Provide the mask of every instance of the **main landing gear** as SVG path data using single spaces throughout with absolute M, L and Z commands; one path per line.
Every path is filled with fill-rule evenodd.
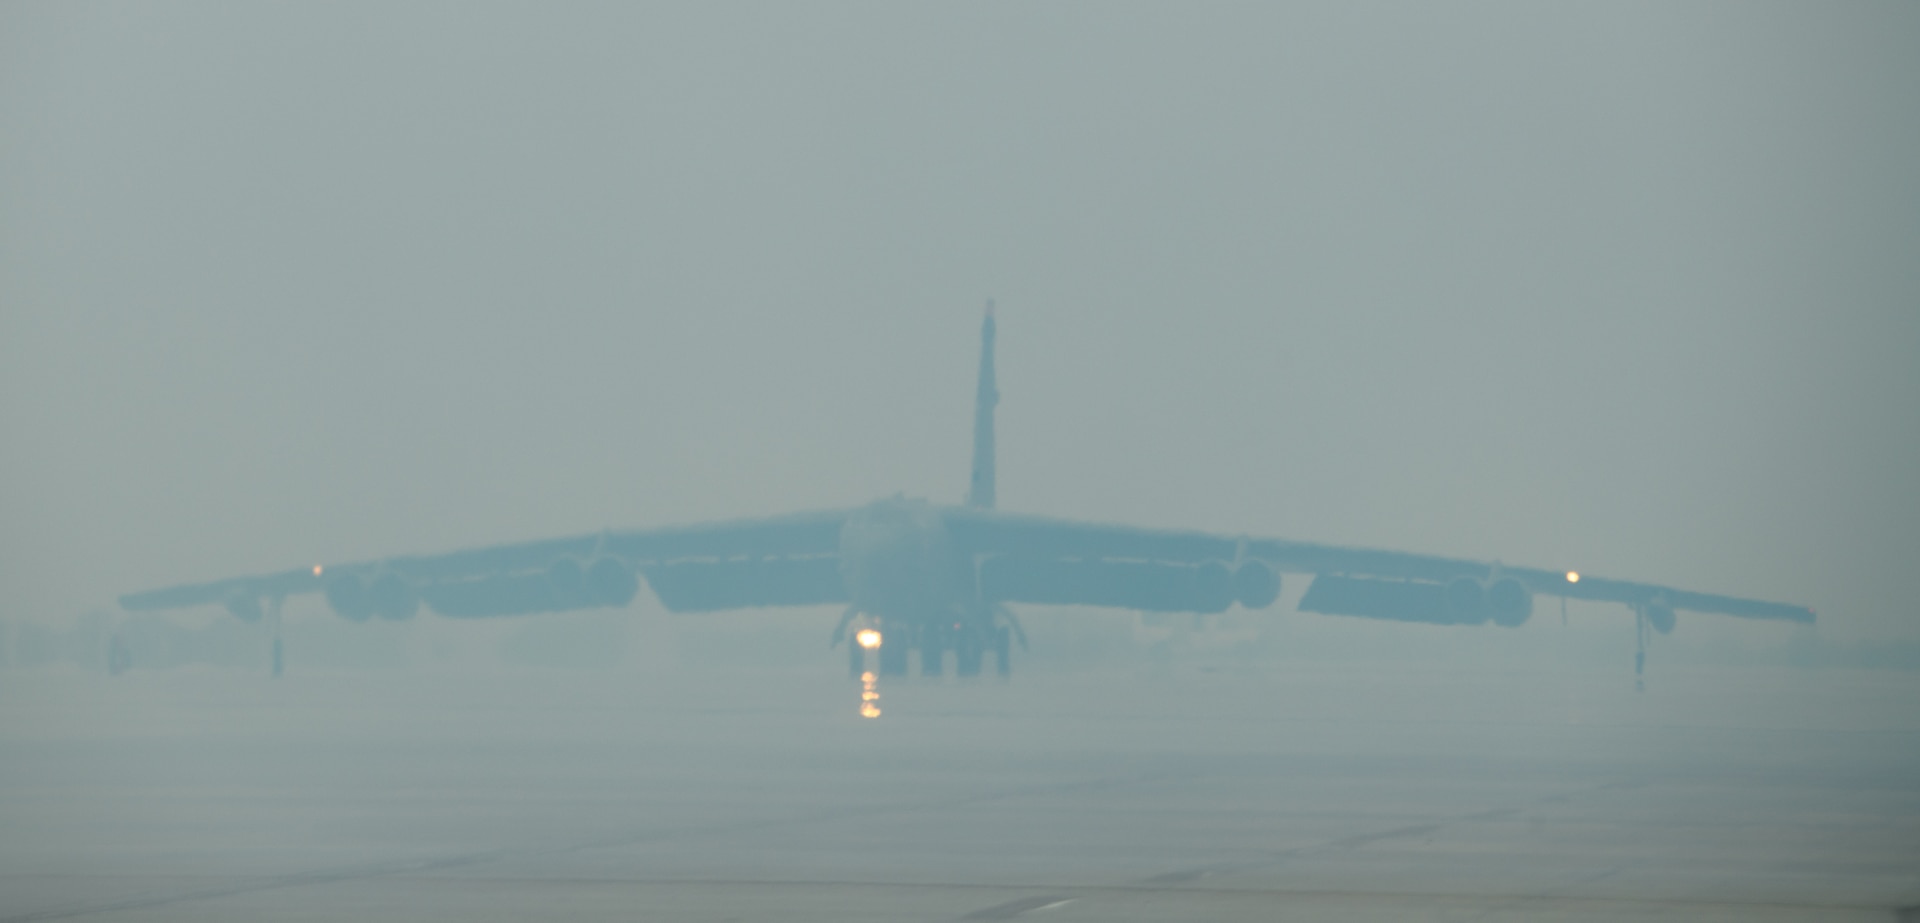
M 995 675 L 1004 678 L 1011 676 L 1011 653 L 1015 633 L 1008 625 L 1000 624 L 974 628 L 957 632 L 956 643 L 957 674 L 963 677 L 977 677 L 982 673 L 987 655 L 992 653 Z
M 891 644 L 883 640 L 878 650 L 879 672 L 882 676 L 896 677 L 908 675 L 909 647 L 906 637 L 902 637 Z M 895 635 L 903 635 L 906 633 L 897 631 Z
M 940 623 L 930 623 L 921 631 L 920 650 L 921 674 L 928 677 L 938 677 L 944 674 L 945 651 L 948 646 L 949 634 Z
M 869 670 L 869 653 L 878 676 L 897 677 L 909 675 L 911 650 L 918 649 L 922 676 L 937 677 L 944 675 L 947 650 L 954 652 L 954 674 L 963 678 L 980 676 L 991 653 L 996 676 L 1011 676 L 1013 646 L 1016 639 L 1024 650 L 1027 640 L 1018 622 L 1002 608 L 997 614 L 1003 617 L 987 623 L 957 621 L 949 625 L 942 620 L 915 627 L 888 622 L 883 628 L 866 627 L 854 632 L 848 649 L 850 678 L 861 680 Z M 831 643 L 836 645 L 846 637 L 846 630 L 858 615 L 850 610 L 836 628 Z

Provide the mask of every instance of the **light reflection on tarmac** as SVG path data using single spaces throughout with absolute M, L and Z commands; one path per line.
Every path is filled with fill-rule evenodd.
M 844 672 L 635 677 L 590 672 L 349 673 L 268 678 L 211 669 L 107 677 L 62 671 L 0 671 L 0 919 L 161 920 L 1124 920 L 1889 920 L 1920 897 L 1920 677 L 1892 672 L 1673 670 L 1636 696 L 1622 677 L 1317 668 L 1259 675 L 1171 671 L 1019 676 L 1012 684 L 890 680 L 883 721 L 854 714 Z
M 861 682 L 862 686 L 859 713 L 862 718 L 875 719 L 881 717 L 882 713 L 879 703 L 880 695 L 878 691 L 876 674 L 872 671 L 864 671 L 861 676 Z

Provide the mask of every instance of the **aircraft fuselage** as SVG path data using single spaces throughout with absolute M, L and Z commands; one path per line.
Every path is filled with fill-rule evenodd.
M 839 555 L 841 574 L 850 598 L 849 617 L 863 615 L 874 622 L 883 639 L 880 649 L 880 668 L 885 673 L 904 673 L 908 648 L 920 650 L 924 672 L 939 673 L 945 649 L 955 650 L 960 673 L 977 673 L 982 653 L 991 649 L 1004 661 L 1004 627 L 996 626 L 994 609 L 982 600 L 971 555 L 955 545 L 936 507 L 925 501 L 896 497 L 877 501 L 849 516 L 841 528 Z M 857 646 L 854 653 L 857 672 L 860 656 Z

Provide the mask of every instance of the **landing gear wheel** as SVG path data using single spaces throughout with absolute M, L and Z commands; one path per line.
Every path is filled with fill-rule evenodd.
M 959 633 L 955 639 L 956 667 L 956 675 L 963 677 L 974 677 L 980 675 L 983 659 L 982 640 L 978 631 L 969 629 Z
M 999 626 L 994 632 L 993 637 L 996 668 L 997 675 L 1004 678 L 1011 675 L 1011 630 L 1006 626 Z
M 943 635 L 936 626 L 924 632 L 920 649 L 922 676 L 937 677 L 942 675 L 945 648 Z

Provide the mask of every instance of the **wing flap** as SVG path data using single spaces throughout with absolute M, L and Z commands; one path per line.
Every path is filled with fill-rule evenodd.
M 1430 555 L 1269 539 L 1253 539 L 1248 542 L 1246 551 L 1249 556 L 1264 560 L 1285 571 L 1302 573 L 1363 575 L 1443 583 L 1461 577 L 1483 580 L 1490 578 L 1493 567 L 1487 563 Z
M 1152 567 L 1104 572 L 1086 562 L 1188 565 L 1258 559 L 1283 571 L 1317 576 L 1300 608 L 1307 611 L 1443 624 L 1465 624 L 1444 605 L 1445 585 L 1465 577 L 1487 587 L 1504 578 L 1518 579 L 1530 593 L 1764 619 L 1812 623 L 1816 615 L 1807 607 L 1586 576 L 1571 582 L 1564 571 L 1512 567 L 1452 557 L 1264 538 L 1241 538 L 1191 531 L 1151 529 L 1006 514 L 977 509 L 943 510 L 955 544 L 976 554 L 1005 556 L 1009 586 L 1000 592 L 1036 597 L 1035 602 L 1121 601 L 1087 603 L 1164 611 L 1188 609 L 1168 602 L 1143 606 L 1135 602 L 1174 598 L 1180 590 L 1151 590 L 1138 583 L 1159 572 Z M 1160 576 L 1178 582 L 1179 572 L 1169 571 Z M 1045 568 L 1033 561 L 1054 561 Z
M 588 607 L 586 603 L 564 604 L 545 575 L 537 573 L 434 584 L 420 589 L 421 599 L 438 614 L 455 618 L 479 618 L 528 614 Z
M 172 587 L 121 596 L 119 602 L 126 611 L 157 610 L 192 606 L 224 604 L 237 595 L 262 596 L 282 596 L 317 591 L 322 587 L 319 579 L 309 568 L 253 577 L 238 578 Z
M 958 546 L 977 553 L 1009 555 L 1033 559 L 1054 558 L 1137 560 L 1192 564 L 1235 560 L 1239 540 L 1200 532 L 1147 529 L 1028 516 L 1009 515 L 983 510 L 944 509 L 943 513 L 950 535 Z
M 1568 573 L 1528 568 L 1505 568 L 1502 574 L 1521 580 L 1533 592 L 1594 601 L 1623 603 L 1634 607 L 1662 603 L 1675 609 L 1763 620 L 1777 620 L 1811 624 L 1817 619 L 1814 610 L 1804 606 L 1682 590 L 1656 585 L 1582 575 L 1577 582 L 1568 580 Z
M 850 599 L 838 566 L 838 557 L 823 557 L 674 562 L 645 568 L 646 577 L 656 596 L 669 611 L 679 613 L 776 606 L 843 604 Z
M 1235 598 L 1230 572 L 1219 563 L 1198 565 L 1145 561 L 1065 560 L 1002 555 L 985 560 L 979 569 L 982 592 L 990 601 L 1066 605 L 1092 605 L 1145 611 L 1214 613 L 1224 611 Z
M 229 604 L 238 599 L 280 598 L 325 590 L 326 581 L 348 577 L 365 580 L 384 572 L 404 578 L 436 612 L 456 617 L 477 617 L 579 609 L 580 602 L 557 596 L 544 577 L 549 568 L 566 559 L 585 563 L 601 557 L 614 557 L 631 566 L 644 567 L 691 559 L 790 558 L 825 556 L 836 554 L 845 511 L 823 511 L 747 520 L 736 520 L 658 529 L 598 533 L 461 550 L 440 554 L 403 556 L 171 587 L 121 596 L 121 607 L 133 611 Z M 805 592 L 745 592 L 747 598 L 803 597 L 810 602 L 826 593 L 817 574 Z
M 1324 574 L 1316 576 L 1297 606 L 1299 611 L 1433 624 L 1458 624 L 1468 621 L 1454 616 L 1446 606 L 1444 586 L 1436 583 L 1370 579 Z
M 723 522 L 690 526 L 606 534 L 604 550 L 633 562 L 660 562 L 689 558 L 788 558 L 837 554 L 841 528 L 848 514 L 842 510 Z

